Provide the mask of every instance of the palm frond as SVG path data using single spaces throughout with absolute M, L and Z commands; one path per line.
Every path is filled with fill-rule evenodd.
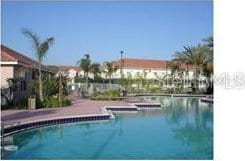
M 54 42 L 54 38 L 52 37 L 48 38 L 44 41 L 44 42 L 39 45 L 38 51 L 39 55 L 39 59 L 41 59 L 42 60 L 45 56 L 50 47 Z
M 35 49 L 38 49 L 40 44 L 39 38 L 36 34 L 32 33 L 29 29 L 25 28 L 23 28 L 22 31 L 23 34 L 27 37 L 33 42 L 33 47 L 34 45 Z

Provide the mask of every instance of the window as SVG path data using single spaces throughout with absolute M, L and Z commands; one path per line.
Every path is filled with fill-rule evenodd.
M 26 74 L 24 70 L 21 70 L 20 73 L 20 77 L 25 78 L 25 74 Z
M 32 79 L 35 79 L 35 71 L 32 71 Z
M 19 87 L 21 87 L 21 91 L 26 91 L 26 81 L 22 80 L 21 82 L 21 86 Z

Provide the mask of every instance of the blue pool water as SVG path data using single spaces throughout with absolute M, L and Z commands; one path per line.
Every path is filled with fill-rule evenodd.
M 77 124 L 53 126 L 31 130 L 12 135 L 14 140 L 14 144 L 18 146 L 18 150 L 10 153 L 5 153 L 4 159 L 213 159 L 213 104 L 205 103 L 196 98 L 177 98 L 155 97 L 149 97 L 147 98 L 163 104 L 162 110 L 152 111 L 143 111 L 132 114 L 116 114 L 116 119 L 111 121 L 95 123 L 81 123 Z

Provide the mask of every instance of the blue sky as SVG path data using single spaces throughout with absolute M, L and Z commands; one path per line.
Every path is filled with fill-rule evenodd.
M 170 59 L 175 51 L 182 50 L 183 45 L 194 45 L 200 42 L 204 38 L 213 35 L 213 9 L 212 2 L 2 2 L 2 43 L 32 58 L 36 58 L 30 41 L 20 32 L 23 27 L 28 28 L 39 35 L 42 40 L 49 36 L 55 37 L 55 43 L 47 54 L 44 62 L 47 64 L 62 65 L 75 65 L 77 61 L 85 54 L 89 53 L 93 62 L 99 62 L 115 60 L 120 58 L 120 49 L 125 51 L 124 57 L 132 58 L 159 59 Z

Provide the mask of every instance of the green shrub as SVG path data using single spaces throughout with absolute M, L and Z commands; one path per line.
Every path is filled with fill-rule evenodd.
M 191 93 L 193 94 L 205 94 L 206 90 L 207 89 L 196 89 L 196 90 Z
M 120 91 L 117 89 L 109 89 L 103 93 L 101 94 L 103 95 L 107 95 L 111 97 L 119 97 L 120 95 Z
M 71 105 L 71 101 L 68 99 L 63 99 L 62 102 L 62 106 L 59 105 L 59 98 L 56 96 L 52 96 L 48 97 L 46 100 L 45 98 L 43 105 L 44 103 L 44 106 L 49 108 L 56 107 L 61 107 Z
M 27 109 L 28 105 L 28 98 L 26 97 L 24 97 L 20 99 L 16 102 L 16 105 L 17 109 Z
M 95 100 L 110 100 L 111 97 L 107 95 L 99 95 L 95 97 Z
M 58 107 L 59 105 L 59 101 L 57 97 L 51 96 L 47 98 L 46 98 L 43 103 L 44 106 L 49 108 L 52 107 Z
M 63 99 L 62 102 L 63 107 L 64 106 L 68 106 L 71 105 L 71 100 L 67 99 Z
M 120 92 L 119 89 L 108 89 L 108 90 L 102 93 L 97 94 L 93 97 L 90 99 L 95 100 L 118 100 L 120 96 Z
M 150 88 L 149 89 L 149 93 L 161 93 L 162 92 L 162 88 L 158 87 L 152 87 Z

